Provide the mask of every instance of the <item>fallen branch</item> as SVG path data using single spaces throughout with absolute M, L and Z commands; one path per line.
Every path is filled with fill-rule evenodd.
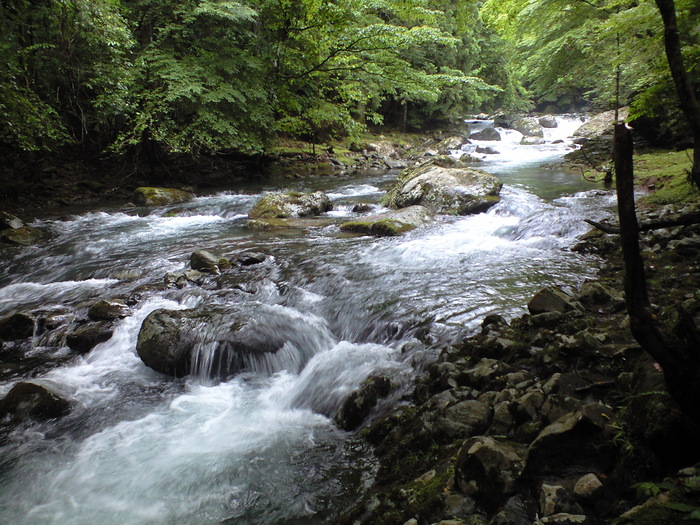
M 700 224 L 700 210 L 682 214 L 675 214 L 660 218 L 651 220 L 640 221 L 638 231 L 642 232 L 665 228 Z M 612 224 L 596 222 L 585 218 L 585 222 L 606 233 L 616 234 L 620 234 L 620 227 L 616 225 Z

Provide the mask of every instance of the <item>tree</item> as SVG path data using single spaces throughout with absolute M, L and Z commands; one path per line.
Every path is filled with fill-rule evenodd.
M 684 63 L 674 0 L 655 0 L 662 17 L 664 25 L 664 37 L 665 49 L 669 67 L 672 75 L 682 110 L 687 120 L 693 135 L 694 143 L 694 158 L 691 173 L 691 177 L 695 185 L 700 189 L 700 105 L 692 82 Z

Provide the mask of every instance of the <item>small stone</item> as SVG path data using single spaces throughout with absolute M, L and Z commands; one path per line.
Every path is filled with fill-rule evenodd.
M 599 478 L 592 472 L 581 477 L 576 483 L 574 489 L 574 494 L 576 498 L 585 500 L 594 497 L 599 492 L 603 485 Z

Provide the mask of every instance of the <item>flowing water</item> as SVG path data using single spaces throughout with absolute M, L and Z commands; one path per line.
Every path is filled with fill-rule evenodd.
M 75 356 L 62 343 L 59 329 L 38 333 L 25 353 L 60 365 L 39 367 L 29 374 L 31 382 L 41 383 L 72 402 L 71 414 L 57 421 L 22 423 L 0 438 L 0 524 L 263 524 L 332 523 L 335 515 L 354 503 L 371 481 L 375 467 L 370 450 L 361 441 L 333 426 L 332 418 L 347 396 L 372 374 L 388 374 L 399 388 L 386 403 L 396 402 L 441 346 L 466 335 L 489 313 L 517 317 L 533 293 L 550 283 L 573 287 L 595 274 L 597 261 L 568 250 L 587 229 L 582 218 L 600 219 L 608 213 L 612 199 L 571 173 L 549 167 L 571 148 L 569 137 L 581 120 L 561 117 L 557 130 L 547 130 L 545 145 L 520 147 L 518 132 L 505 132 L 482 166 L 503 179 L 502 202 L 486 213 L 462 218 L 442 217 L 430 226 L 399 238 L 374 238 L 342 234 L 337 226 L 359 202 L 376 206 L 396 172 L 337 173 L 310 179 L 286 179 L 289 190 L 325 190 L 334 201 L 334 210 L 315 228 L 263 232 L 246 229 L 247 211 L 272 184 L 204 196 L 181 206 L 155 209 L 105 209 L 33 223 L 51 233 L 50 240 L 36 247 L 4 249 L 0 254 L 0 317 L 22 310 L 56 322 L 85 314 L 86 306 L 101 298 L 132 297 L 130 315 L 118 323 L 113 336 L 84 356 Z M 150 312 L 159 309 L 207 308 L 227 316 L 234 311 L 254 312 L 261 333 L 284 341 L 280 352 L 243 363 L 243 372 L 231 378 L 213 378 L 209 340 L 226 326 L 214 320 L 196 327 L 200 370 L 186 379 L 168 379 L 144 366 L 134 351 L 140 325 Z M 196 286 L 164 289 L 152 286 L 168 272 L 182 271 L 196 248 L 227 256 L 250 250 L 268 254 L 266 262 Z M 28 374 L 16 373 L 0 385 L 0 396 Z

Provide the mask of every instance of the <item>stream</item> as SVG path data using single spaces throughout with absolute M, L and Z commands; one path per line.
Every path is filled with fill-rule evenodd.
M 108 208 L 36 221 L 31 225 L 51 232 L 49 240 L 37 246 L 0 249 L 0 318 L 21 311 L 52 319 L 73 319 L 98 299 L 132 298 L 129 316 L 119 321 L 111 338 L 83 356 L 72 353 L 60 338 L 59 329 L 35 335 L 27 354 L 49 357 L 60 364 L 13 375 L 0 384 L 0 397 L 23 379 L 43 384 L 71 402 L 71 413 L 57 420 L 20 423 L 0 438 L 0 524 L 325 524 L 357 502 L 373 479 L 376 467 L 370 448 L 353 434 L 339 430 L 331 420 L 349 394 L 374 373 L 389 376 L 397 387 L 380 408 L 401 402 L 415 378 L 444 346 L 473 332 L 487 314 L 498 313 L 510 319 L 523 314 L 530 296 L 547 285 L 574 287 L 595 276 L 599 260 L 568 250 L 588 228 L 582 218 L 599 220 L 608 215 L 614 198 L 573 173 L 553 167 L 572 146 L 572 135 L 581 118 L 559 116 L 558 128 L 545 130 L 545 144 L 521 147 L 519 133 L 500 129 L 503 141 L 486 143 L 501 153 L 485 157 L 480 167 L 499 176 L 504 182 L 501 202 L 486 213 L 465 217 L 440 217 L 429 226 L 394 239 L 343 234 L 337 225 L 359 214 L 351 210 L 359 203 L 375 206 L 398 172 L 337 172 L 323 176 L 253 184 L 196 199 L 182 205 L 158 208 Z M 143 365 L 135 351 L 140 324 L 153 310 L 205 307 L 255 309 L 264 330 L 288 341 L 274 357 L 248 363 L 242 374 L 218 380 L 205 371 L 182 379 L 169 379 Z M 263 231 L 246 229 L 247 212 L 263 193 L 279 189 L 327 192 L 335 207 L 316 228 Z M 155 287 L 168 272 L 182 272 L 197 248 L 228 257 L 247 251 L 264 252 L 268 259 L 240 274 L 182 288 Z M 463 148 L 473 153 L 478 143 Z

